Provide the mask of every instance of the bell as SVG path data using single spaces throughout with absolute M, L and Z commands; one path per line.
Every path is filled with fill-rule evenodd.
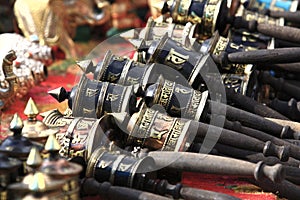
M 84 117 L 99 118 L 106 113 L 115 112 L 123 112 L 127 111 L 131 114 L 136 108 L 136 98 L 133 92 L 133 86 L 123 86 L 106 82 L 102 82 L 88 79 L 84 74 L 80 80 L 79 84 L 72 88 L 71 92 L 67 92 L 62 88 L 59 90 L 55 90 L 49 91 L 49 94 L 55 98 L 60 102 L 68 98 L 68 106 L 72 109 L 72 113 L 74 117 Z
M 54 180 L 60 181 L 61 180 L 65 180 L 66 182 L 64 186 L 62 186 L 62 194 L 64 198 L 75 199 L 80 199 L 79 194 L 79 173 L 81 172 L 82 168 L 80 165 L 70 162 L 63 158 L 60 158 L 59 153 L 61 147 L 57 140 L 56 139 L 54 134 L 49 135 L 49 136 L 45 145 L 45 151 L 47 151 L 49 155 L 42 163 L 39 169 L 42 172 L 46 174 Z

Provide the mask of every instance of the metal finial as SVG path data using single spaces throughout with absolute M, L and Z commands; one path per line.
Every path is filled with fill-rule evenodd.
M 38 168 L 42 163 L 42 159 L 38 150 L 36 147 L 32 147 L 27 159 L 26 164 L 31 167 L 34 168 Z
M 32 191 L 38 192 L 39 191 L 44 191 L 46 188 L 46 183 L 45 179 L 44 174 L 40 172 L 36 172 L 33 176 L 33 180 L 29 185 L 29 189 Z
M 35 103 L 31 97 L 30 97 L 25 108 L 24 113 L 24 114 L 28 116 L 28 118 L 33 119 L 37 118 L 36 117 L 39 113 L 38 109 Z
M 92 60 L 84 60 L 80 61 L 77 61 L 76 63 L 81 69 L 84 73 L 87 73 L 92 72 L 94 67 L 93 64 Z
M 45 147 L 44 147 L 46 151 L 52 152 L 59 151 L 61 147 L 56 138 L 54 134 L 50 134 L 46 142 Z
M 24 125 L 23 126 L 23 122 L 19 115 L 16 113 L 15 113 L 13 117 L 13 118 L 10 123 L 10 127 L 9 127 L 11 131 L 15 132 L 14 133 L 18 130 L 21 130 L 22 129 Z
M 49 91 L 48 90 L 48 94 L 49 94 L 53 97 L 59 102 L 61 102 L 67 99 L 68 99 L 69 96 L 67 91 L 64 89 L 66 88 L 60 87 Z

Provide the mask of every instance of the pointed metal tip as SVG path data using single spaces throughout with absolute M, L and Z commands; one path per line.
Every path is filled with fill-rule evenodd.
M 128 39 L 129 42 L 138 50 L 139 50 L 145 46 L 145 40 L 143 39 Z
M 138 38 L 138 31 L 135 29 L 131 29 L 131 30 L 121 33 L 120 36 L 125 39 L 129 39 Z
M 36 172 L 33 176 L 33 180 L 32 181 L 29 185 L 29 189 L 32 191 L 36 192 L 40 191 L 44 191 L 46 188 L 46 182 L 44 174 L 40 172 Z
M 36 147 L 32 147 L 28 156 L 26 163 L 27 165 L 33 168 L 38 168 L 42 163 L 43 162 L 40 154 L 37 148 Z
M 67 99 L 68 99 L 68 94 L 66 90 L 64 89 L 66 88 L 61 87 L 48 91 L 48 94 L 55 98 L 58 102 L 61 102 Z
M 93 72 L 93 68 L 94 68 L 92 60 L 83 60 L 81 61 L 77 61 L 76 63 L 81 69 L 84 73 L 86 73 Z
M 25 108 L 24 113 L 24 114 L 30 118 L 32 117 L 35 118 L 39 113 L 39 111 L 35 103 L 31 97 L 30 97 Z
M 44 148 L 47 151 L 52 152 L 59 151 L 61 147 L 55 136 L 55 134 L 51 134 L 49 135 Z
M 22 129 L 24 125 L 22 120 L 18 114 L 16 113 L 15 113 L 10 123 L 10 128 L 9 126 L 10 130 L 12 130 L 14 133 L 14 130 L 18 130 Z

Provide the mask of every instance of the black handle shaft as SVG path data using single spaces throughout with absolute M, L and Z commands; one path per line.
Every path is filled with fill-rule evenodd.
M 300 134 L 299 133 L 294 131 L 288 126 L 284 126 L 280 125 L 275 122 L 266 119 L 262 117 L 243 110 L 233 107 L 229 105 L 222 104 L 214 101 L 208 101 L 209 105 L 209 108 L 214 107 L 215 110 L 222 110 L 226 109 L 226 118 L 232 121 L 238 121 L 245 126 L 260 130 L 264 132 L 268 133 L 276 137 L 290 139 L 298 139 L 300 138 Z
M 186 200 L 200 200 L 198 199 L 207 200 L 215 199 L 222 200 L 237 200 L 240 198 L 235 197 L 225 194 L 211 191 L 198 189 L 187 187 L 183 187 L 181 190 L 181 196 Z
M 258 186 L 267 192 L 271 192 L 279 196 L 280 197 L 285 198 L 291 200 L 298 200 L 300 196 L 300 190 L 299 186 L 294 184 L 287 180 L 283 180 L 282 182 L 278 183 L 274 183 L 267 179 L 263 179 L 259 181 L 251 180 L 247 179 L 246 181 L 250 181 L 254 184 Z
M 206 137 L 207 133 L 215 135 L 220 134 L 217 142 L 220 143 L 240 148 L 248 150 L 256 151 L 257 152 L 261 152 L 266 156 L 275 156 L 279 158 L 279 159 L 283 161 L 287 161 L 289 158 L 289 154 L 290 154 L 289 150 L 290 149 L 285 146 L 280 146 L 276 145 L 269 141 L 265 142 L 262 141 L 253 137 L 248 136 L 237 132 L 214 126 L 199 122 L 198 125 L 197 136 L 202 138 Z M 195 140 L 197 143 L 197 138 Z
M 284 70 L 290 72 L 295 72 L 299 73 L 300 71 L 300 63 L 298 62 L 296 63 L 286 63 L 270 64 L 262 64 L 258 65 L 259 70 L 260 69 L 264 69 L 266 70 L 270 68 L 270 69 L 274 69 L 277 70 L 275 69 L 279 70 L 277 69 Z
M 300 41 L 300 29 L 292 27 L 286 26 L 280 26 L 268 24 L 258 24 L 257 27 L 257 29 L 259 32 L 272 37 L 288 41 L 293 42 L 299 43 Z
M 298 106 L 298 102 L 294 99 L 293 98 L 288 101 L 282 101 L 276 98 L 274 100 L 273 99 L 269 105 L 272 108 L 287 116 L 292 120 L 300 122 L 300 109 Z
M 134 189 L 123 187 L 115 186 L 111 186 L 111 184 L 107 182 L 101 183 L 100 183 L 93 178 L 87 178 L 82 181 L 81 188 L 81 193 L 84 195 L 99 195 L 105 199 L 113 200 L 117 199 L 128 200 L 139 200 L 150 199 L 165 200 L 169 200 L 169 198 L 147 192 L 145 192 Z
M 278 11 L 270 10 L 269 13 L 270 16 L 276 18 L 284 18 L 284 20 L 289 22 L 300 23 L 300 12 L 298 11 L 293 12 L 287 11 Z
M 267 49 L 262 49 L 250 51 L 245 51 L 232 53 L 228 54 L 228 60 L 230 63 L 251 64 L 273 63 L 287 63 L 300 62 L 300 58 L 299 56 L 300 52 L 300 48 L 296 47 L 292 47 L 294 48 L 287 48 Z M 299 33 L 300 35 L 300 31 L 299 29 Z
M 262 104 L 247 96 L 237 93 L 232 89 L 228 88 L 226 88 L 226 96 L 228 100 L 244 110 L 246 110 L 249 112 L 259 115 L 263 117 L 268 117 L 280 119 L 288 120 L 288 118 L 274 110 Z
M 285 173 L 281 164 L 277 164 L 273 166 L 264 165 L 262 162 L 256 164 L 245 161 L 240 160 L 226 157 L 195 153 L 181 152 L 161 152 L 153 151 L 147 154 L 153 158 L 158 167 L 164 167 L 168 166 L 168 168 L 182 171 L 186 171 L 204 173 L 215 174 L 228 175 L 247 176 L 251 176 L 258 180 L 264 177 L 267 177 L 271 180 L 276 182 L 278 181 L 282 181 L 285 175 Z
M 265 72 L 262 72 L 260 79 L 263 84 L 268 84 L 272 86 L 277 92 L 283 92 L 288 95 L 297 99 L 298 100 L 300 100 L 300 88 L 293 84 L 291 84 L 287 82 L 282 78 L 276 78 L 270 75 L 271 74 L 267 71 L 263 71 Z
M 278 163 L 289 166 L 295 167 L 299 167 L 300 165 L 300 161 L 290 157 L 288 161 L 282 162 L 276 157 L 272 156 L 266 157 L 261 153 L 256 152 L 242 149 L 234 147 L 227 145 L 217 143 L 216 145 L 215 143 L 213 150 L 208 154 L 223 156 L 239 159 L 247 161 L 254 163 L 261 161 L 268 165 L 274 165 Z M 199 153 L 202 146 L 202 143 L 195 143 L 190 150 L 192 152 Z

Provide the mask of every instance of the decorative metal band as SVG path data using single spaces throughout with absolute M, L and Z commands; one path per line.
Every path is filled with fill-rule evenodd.
M 91 155 L 89 160 L 88 161 L 88 162 L 86 170 L 86 177 L 93 177 L 95 176 L 95 172 L 97 165 L 96 167 L 96 163 L 98 163 L 100 158 L 101 158 L 102 154 L 103 154 L 105 153 L 105 149 L 102 147 L 100 147 L 94 151 Z
M 188 79 L 189 83 L 189 85 L 194 86 L 194 82 L 195 82 L 197 77 L 200 75 L 200 71 L 203 67 L 205 64 L 207 60 L 210 56 L 209 54 L 205 55 L 198 61 L 198 62 L 193 69 L 193 70 L 190 75 Z
M 86 157 L 90 152 L 87 152 L 89 149 L 88 137 L 91 135 L 94 135 L 93 132 L 90 132 L 91 128 L 95 122 L 96 120 L 97 119 L 87 118 L 75 118 L 69 126 L 65 134 L 56 134 L 56 136 L 62 148 L 59 150 L 60 155 L 66 158 L 72 158 L 78 156 L 82 157 Z
M 172 96 L 173 95 L 175 86 L 175 82 L 169 81 L 170 80 L 165 80 L 162 88 L 160 94 L 158 101 L 154 103 L 157 103 L 161 105 L 165 108 L 168 109 Z
M 97 118 L 100 118 L 102 116 L 103 112 L 103 108 L 104 100 L 109 84 L 108 82 L 102 82 L 102 86 L 100 91 L 99 94 L 96 109 L 97 107 L 96 114 Z
M 224 53 L 228 45 L 229 41 L 229 39 L 224 37 L 219 37 L 219 39 L 212 53 L 216 55 L 220 55 L 223 51 Z
M 120 77 L 118 83 L 122 85 L 124 85 L 124 83 L 125 83 L 128 72 L 133 62 L 133 60 L 128 60 L 125 65 L 123 69 Z
M 159 112 L 151 109 L 145 109 L 141 111 L 140 111 L 139 115 L 135 123 L 135 125 L 129 136 L 128 140 L 135 139 L 136 139 L 137 143 L 137 145 L 143 145 L 145 141 L 144 140 L 146 137 L 147 139 L 148 132 L 149 132 L 155 118 L 155 117 L 158 113 Z
M 192 94 L 191 98 L 187 107 L 185 110 L 185 112 L 184 117 L 189 119 L 193 119 L 199 121 L 204 108 L 204 107 L 207 97 L 208 92 L 206 91 L 203 93 L 200 92 L 196 90 L 194 90 Z M 204 106 L 203 104 L 202 102 L 204 102 Z
M 142 136 L 142 146 L 145 147 L 156 150 L 160 149 L 166 151 L 175 151 L 173 150 L 179 151 L 182 144 L 179 144 L 180 135 L 182 134 L 185 136 L 187 132 L 183 132 L 184 128 L 187 124 L 186 125 L 187 120 L 177 118 L 173 118 L 158 112 L 150 109 L 146 109 L 143 113 L 143 116 L 139 122 L 135 125 L 133 133 L 130 137 Z M 135 138 L 136 141 L 139 138 Z
M 207 0 L 206 5 L 204 10 L 203 19 L 203 25 L 205 28 L 203 29 L 205 37 L 206 36 L 210 36 L 215 32 L 216 24 L 222 1 L 223 0 Z
M 111 60 L 113 56 L 112 52 L 109 49 L 106 54 L 102 62 L 97 64 L 94 74 L 94 79 L 96 80 L 100 80 L 98 81 L 102 80 L 104 74 L 106 70 L 109 65 L 109 63 Z
M 299 4 L 299 1 L 297 0 L 295 0 L 291 2 L 291 5 L 289 11 L 294 12 L 296 12 Z
M 70 151 L 72 139 L 74 130 L 76 125 L 79 121 L 82 118 L 75 118 L 69 126 L 65 134 L 56 134 L 56 137 L 61 146 L 61 150 L 60 148 L 59 153 L 62 157 L 68 158 L 70 154 Z
M 223 74 L 222 77 L 224 84 L 226 87 L 231 88 L 235 90 L 235 92 L 245 95 L 247 91 L 248 81 L 249 83 L 249 77 L 245 75 L 227 74 Z
M 252 12 L 250 11 L 245 9 L 243 13 L 243 17 L 246 21 L 250 21 L 255 20 L 259 23 L 264 24 L 264 23 L 276 25 L 281 25 L 280 20 L 278 19 L 273 18 L 266 15 L 258 14 L 260 13 Z
M 121 162 L 125 156 L 126 155 L 119 155 L 114 161 L 111 167 L 111 170 L 109 180 L 110 183 L 114 184 L 115 180 L 115 173 Z

